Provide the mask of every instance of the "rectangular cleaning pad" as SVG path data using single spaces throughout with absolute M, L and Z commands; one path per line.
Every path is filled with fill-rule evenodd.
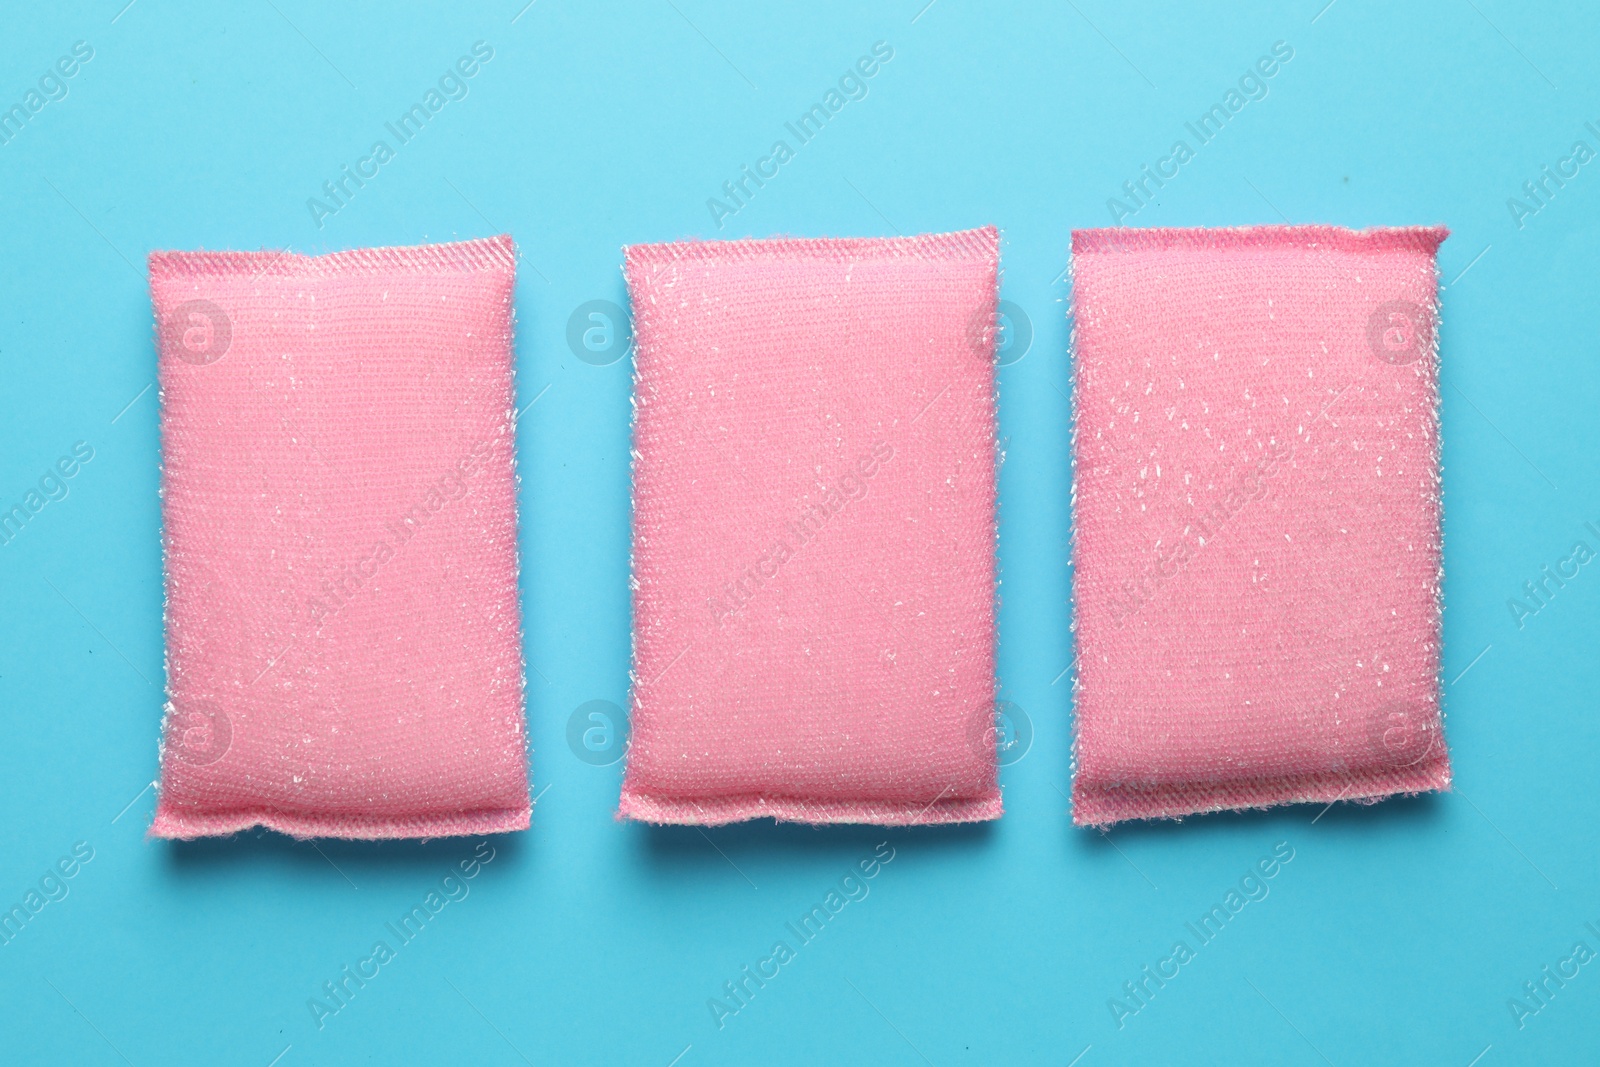
M 446 245 L 349 251 L 315 258 L 281 253 L 153 253 L 149 271 L 158 329 L 169 696 L 154 837 L 193 838 L 259 825 L 299 836 L 383 838 L 489 833 L 529 826 L 517 564 L 511 356 L 514 249 L 508 237 Z
M 772 240 L 632 246 L 625 253 L 637 342 L 634 502 L 635 657 L 631 739 L 619 815 L 652 822 L 714 824 L 765 816 L 795 821 L 900 824 L 985 820 L 1001 815 L 995 741 L 995 329 L 999 234 L 992 228 L 940 235 L 864 240 Z
M 1436 254 L 1443 228 L 1356 231 L 1314 226 L 1210 230 L 1090 230 L 1073 234 L 1076 368 L 1075 481 L 1075 627 L 1078 646 L 1075 823 L 1092 824 L 1302 801 L 1365 800 L 1450 786 L 1440 709 L 1441 571 Z

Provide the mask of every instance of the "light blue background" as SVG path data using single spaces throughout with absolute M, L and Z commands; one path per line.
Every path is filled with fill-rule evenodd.
M 1592 4 L 1491 1 L 1214 3 L 1160 16 L 1101 0 L 1002 11 L 966 0 L 767 5 L 655 0 L 630 5 L 511 0 L 456 15 L 259 0 L 229 5 L 110 1 L 8 9 L 0 39 L 0 104 L 11 105 L 80 38 L 96 55 L 0 154 L 0 502 L 9 507 L 73 441 L 90 441 L 96 457 L 0 556 L 0 905 L 10 906 L 79 840 L 96 855 L 0 955 L 0 1062 L 92 1064 L 577 1063 L 1075 1063 L 1496 1064 L 1595 1061 L 1600 963 L 1590 963 L 1519 1031 L 1506 1002 L 1600 923 L 1596 856 L 1600 563 L 1591 564 L 1519 631 L 1505 602 L 1600 522 L 1595 301 L 1600 163 L 1591 163 L 1520 229 L 1505 202 L 1600 120 L 1600 31 Z M 613 822 L 621 768 L 586 765 L 565 744 L 567 717 L 585 701 L 627 698 L 629 365 L 581 362 L 565 343 L 568 315 L 588 299 L 622 302 L 620 246 L 689 236 L 910 234 L 996 223 L 1004 230 L 1004 294 L 1032 319 L 1032 350 L 1002 371 L 1001 682 L 1036 730 L 1031 751 L 1003 772 L 1007 815 L 991 827 L 914 831 L 780 826 L 659 830 Z M 1133 224 L 1448 223 L 1443 251 L 1447 730 L 1459 792 L 1368 807 L 1294 808 L 1092 833 L 1068 818 L 1070 713 L 1067 251 L 1072 228 L 1108 224 L 1106 201 L 1281 39 L 1295 56 Z M 155 359 L 143 256 L 152 249 L 332 249 L 448 240 L 506 231 L 519 241 L 517 386 L 526 404 L 519 444 L 534 828 L 493 842 L 494 862 L 321 1031 L 305 1004 L 427 892 L 473 843 L 311 845 L 265 834 L 184 846 L 147 841 L 163 681 Z M 496 51 L 469 88 L 320 230 L 305 203 L 480 38 Z M 1270 888 L 1119 1031 L 1106 1004 L 1279 841 L 1296 851 Z M 705 1003 L 882 840 L 896 859 L 721 1031 Z M 895 58 L 720 231 L 705 202 L 881 39 Z

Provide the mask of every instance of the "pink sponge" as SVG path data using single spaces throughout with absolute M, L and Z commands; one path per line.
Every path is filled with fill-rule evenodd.
M 354 251 L 314 258 L 282 253 L 154 253 L 150 259 L 161 389 L 169 692 L 159 800 L 151 835 L 187 839 L 260 825 L 297 835 L 383 839 L 497 832 L 529 826 L 517 577 L 511 345 L 514 249 L 504 237 L 449 245 Z
M 632 735 L 619 815 L 659 823 L 720 823 L 763 816 L 806 822 L 929 823 L 993 819 L 1001 814 L 995 752 L 995 462 L 994 371 L 998 233 L 992 229 L 882 240 L 783 240 L 631 246 L 625 256 L 638 344 L 634 540 L 635 656 Z
M 1445 229 L 1344 230 L 1331 227 L 1268 227 L 1237 230 L 1092 230 L 1073 234 L 1076 341 L 1075 625 L 1079 656 L 1074 820 L 1087 824 L 1304 801 L 1326 802 L 1449 788 L 1450 772 L 1440 713 L 1441 568 L 1435 257 Z

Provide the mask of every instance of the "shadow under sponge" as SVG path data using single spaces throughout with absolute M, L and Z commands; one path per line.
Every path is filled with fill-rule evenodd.
M 258 825 L 298 836 L 362 838 L 433 837 L 526 829 L 530 821 L 518 594 L 511 356 L 514 249 L 508 237 L 445 245 L 357 250 L 313 258 L 285 253 L 153 253 L 149 271 L 158 331 L 169 693 L 159 798 L 151 836 L 180 838 L 225 834 Z
M 1074 822 L 1089 825 L 1294 802 L 1365 800 L 1450 787 L 1440 708 L 1441 560 L 1436 254 L 1444 228 L 1348 230 L 1312 226 L 1205 230 L 1092 230 L 1073 233 L 1076 382 L 1074 445 L 1076 705 Z
M 657 823 L 717 824 L 765 816 L 810 823 L 918 824 L 988 820 L 1001 815 L 995 741 L 995 328 L 999 234 L 993 228 L 911 238 L 816 240 L 790 239 L 630 246 L 625 257 L 637 344 L 633 543 L 635 651 L 631 738 L 619 816 Z

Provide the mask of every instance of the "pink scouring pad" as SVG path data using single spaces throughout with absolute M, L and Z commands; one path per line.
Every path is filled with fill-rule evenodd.
M 995 328 L 999 233 L 989 229 L 905 238 L 850 240 L 763 240 L 631 246 L 625 256 L 638 346 L 634 523 L 635 655 L 631 741 L 619 815 L 648 822 L 714 824 L 765 816 L 811 823 L 919 824 L 985 820 L 1001 815 L 994 740 L 996 543 Z
M 317 257 L 278 253 L 153 253 L 149 262 L 159 344 L 169 693 L 158 805 L 151 835 L 190 839 L 262 826 L 299 836 L 390 838 L 492 833 L 529 826 L 517 561 L 511 355 L 514 248 L 507 237 L 446 245 L 358 250 Z
M 1294 802 L 1365 800 L 1450 787 L 1440 708 L 1441 566 L 1436 254 L 1444 228 L 1351 230 L 1313 226 L 1209 230 L 1090 230 L 1073 234 L 1076 369 L 1074 593 L 1077 648 L 1074 821 L 1089 825 Z

